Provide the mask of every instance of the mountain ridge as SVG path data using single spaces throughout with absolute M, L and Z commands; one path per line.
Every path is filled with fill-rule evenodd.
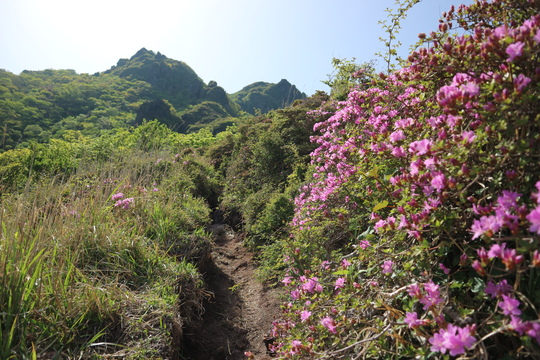
M 129 58 L 123 58 L 107 70 L 92 74 L 78 73 L 74 70 L 24 70 L 19 75 L 0 69 L 0 112 L 2 129 L 0 151 L 27 146 L 31 142 L 46 142 L 52 138 L 61 138 L 75 132 L 89 136 L 99 136 L 102 131 L 139 125 L 146 121 L 157 120 L 177 132 L 184 133 L 195 132 L 204 128 L 216 133 L 237 122 L 243 117 L 289 106 L 296 100 L 306 98 L 305 94 L 300 92 L 285 79 L 277 83 L 256 82 L 233 94 L 229 94 L 213 80 L 205 83 L 189 65 L 182 61 L 171 59 L 160 53 L 142 48 Z

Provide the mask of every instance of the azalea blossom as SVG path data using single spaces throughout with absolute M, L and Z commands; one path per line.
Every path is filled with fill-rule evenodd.
M 389 274 L 393 272 L 393 267 L 394 263 L 390 260 L 385 260 L 382 266 L 382 270 L 383 274 Z
M 428 320 L 424 320 L 418 319 L 418 314 L 415 312 L 407 312 L 405 316 L 404 322 L 408 325 L 409 328 L 414 328 L 420 326 L 426 325 L 430 324 Z
M 445 266 L 444 264 L 440 263 L 439 262 L 439 266 L 442 271 L 447 275 L 450 273 L 450 269 Z
M 335 283 L 335 287 L 334 289 L 336 290 L 344 287 L 345 282 L 346 282 L 345 278 L 341 277 L 340 277 L 336 279 Z
M 419 298 L 423 297 L 422 296 L 421 290 L 418 284 L 410 284 L 407 289 L 408 294 L 412 297 Z
M 475 260 L 474 260 L 471 265 L 474 270 L 480 275 L 484 276 L 488 274 L 487 273 L 486 271 L 480 262 L 481 261 Z
M 321 319 L 320 323 L 325 327 L 332 333 L 336 334 L 337 333 L 336 326 L 334 319 L 328 316 L 329 317 L 323 317 L 325 318 Z
M 424 290 L 428 293 L 419 300 L 424 306 L 424 310 L 427 310 L 432 307 L 442 303 L 444 300 L 440 297 L 439 286 L 431 281 L 424 284 Z
M 512 286 L 508 284 L 507 280 L 503 279 L 499 284 L 496 284 L 491 281 L 488 281 L 484 291 L 488 294 L 493 298 L 497 297 L 498 296 L 505 295 L 509 294 L 512 290 Z
M 531 211 L 529 215 L 526 216 L 526 218 L 531 224 L 529 231 L 538 234 L 540 234 L 540 206 Z
M 503 295 L 502 294 L 503 301 L 499 302 L 499 306 L 503 312 L 504 315 L 520 315 L 522 311 L 518 308 L 520 304 L 519 300 L 516 299 L 509 296 Z
M 307 281 L 302 285 L 302 289 L 310 293 L 318 292 L 322 292 L 322 287 L 320 283 L 318 282 L 318 278 L 316 277 L 312 277 L 314 278 L 307 279 Z
M 465 353 L 466 349 L 470 349 L 477 339 L 471 334 L 474 330 L 474 326 L 467 326 L 463 328 L 450 324 L 449 323 L 446 329 L 440 329 L 439 332 L 435 333 L 433 337 L 429 339 L 431 345 L 431 350 L 443 353 L 444 354 L 447 350 L 451 356 L 461 355 Z
M 125 198 L 127 199 L 123 199 L 117 200 L 114 206 L 117 207 L 121 207 L 124 209 L 129 209 L 133 203 L 134 202 L 134 198 Z
M 509 56 L 507 61 L 512 62 L 517 58 L 518 58 L 523 55 L 522 54 L 523 50 L 525 44 L 523 42 L 519 41 L 509 45 L 506 50 L 506 52 Z
M 519 74 L 514 80 L 514 86 L 516 90 L 520 93 L 522 92 L 531 81 L 531 79 L 522 74 Z
M 312 314 L 312 312 L 307 310 L 303 310 L 305 311 L 302 311 L 300 317 L 302 322 L 303 322 L 307 321 Z
M 112 195 L 111 199 L 114 200 L 122 199 L 124 196 L 125 195 L 121 192 L 119 192 L 117 193 Z

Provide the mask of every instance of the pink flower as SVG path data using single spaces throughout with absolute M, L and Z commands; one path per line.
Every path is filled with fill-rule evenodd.
M 492 215 L 490 216 L 483 216 L 478 220 L 474 220 L 471 229 L 473 233 L 473 239 L 477 238 L 483 235 L 489 236 L 490 237 L 494 235 L 495 233 L 499 231 L 502 225 L 501 220 L 497 217 Z
M 439 174 L 432 179 L 431 184 L 432 186 L 440 192 L 441 191 L 445 188 L 446 184 L 446 179 L 444 174 Z
M 506 243 L 502 243 L 501 245 L 497 244 L 493 244 L 489 250 L 487 256 L 488 254 L 488 258 L 492 259 L 498 257 L 500 257 L 502 253 L 506 247 Z
M 432 143 L 431 140 L 427 139 L 422 139 L 424 140 L 416 141 L 412 142 L 409 146 L 409 152 L 419 155 L 424 155 L 428 153 L 430 151 Z
M 382 273 L 384 274 L 388 274 L 392 273 L 393 269 L 393 267 L 394 263 L 390 260 L 385 260 L 382 266 Z
M 121 192 L 119 192 L 117 193 L 112 195 L 111 199 L 114 200 L 122 199 L 124 196 L 125 195 Z
M 498 196 L 497 203 L 502 209 L 508 210 L 517 207 L 517 200 L 521 195 L 522 194 L 516 192 L 505 190 Z
M 392 155 L 396 157 L 402 157 L 406 156 L 406 152 L 404 151 L 403 147 L 394 147 L 392 150 Z
M 322 292 L 322 287 L 318 281 L 318 277 L 314 277 L 309 279 L 302 285 L 302 289 L 310 293 L 318 292 Z
M 503 294 L 502 296 L 503 300 L 499 304 L 500 307 L 503 312 L 504 315 L 516 315 L 516 316 L 521 314 L 521 310 L 518 308 L 520 304 L 519 300 L 513 298 L 509 296 L 507 296 Z
M 418 314 L 415 312 L 407 312 L 405 316 L 404 322 L 408 325 L 409 328 L 413 328 L 429 324 L 429 320 L 422 320 L 418 319 Z
M 125 199 L 117 200 L 114 206 L 117 207 L 121 207 L 124 209 L 129 209 L 133 203 L 134 202 L 134 198 L 127 198 Z
M 513 81 L 515 89 L 520 93 L 524 90 L 527 85 L 531 82 L 531 79 L 522 74 L 519 74 Z
M 368 240 L 361 240 L 359 244 L 360 247 L 364 250 L 370 246 L 370 244 Z
M 539 254 L 538 250 L 535 250 L 532 255 L 531 262 L 532 266 L 537 267 L 539 267 L 540 265 L 540 252 Z
M 540 206 L 530 212 L 530 214 L 526 216 L 526 218 L 531 224 L 529 231 L 535 233 L 540 234 Z
M 321 264 L 321 268 L 326 269 L 324 270 L 329 270 L 330 268 L 331 262 L 325 260 L 325 262 L 324 260 Z
M 477 253 L 482 264 L 483 265 L 488 265 L 490 262 L 490 258 L 487 251 L 482 247 L 481 247 L 477 249 Z
M 468 260 L 469 259 L 467 254 L 465 253 L 463 253 L 460 257 L 460 266 L 465 266 Z
M 520 317 L 511 315 L 511 319 L 509 323 L 509 327 L 521 335 L 526 331 L 528 323 L 524 323 L 521 319 Z
M 431 281 L 424 284 L 424 290 L 428 293 L 419 300 L 424 306 L 424 310 L 427 310 L 432 307 L 442 303 L 444 300 L 440 297 L 439 286 Z
M 504 249 L 501 253 L 500 257 L 502 261 L 506 267 L 507 270 L 512 270 L 524 260 L 524 256 L 522 255 L 517 255 L 517 251 L 514 249 Z
M 471 265 L 474 270 L 480 275 L 483 276 L 487 275 L 487 273 L 486 271 L 482 265 L 478 260 L 474 260 L 472 264 Z
M 474 336 L 471 335 L 471 330 L 474 330 L 474 326 L 467 326 L 463 328 L 449 324 L 446 329 L 440 329 L 438 333 L 435 333 L 433 337 L 429 339 L 431 345 L 431 350 L 443 353 L 444 354 L 447 350 L 451 356 L 461 355 L 465 353 L 467 349 L 472 347 L 476 340 Z
M 389 137 L 391 142 L 396 142 L 402 140 L 406 138 L 402 130 L 398 130 L 394 132 Z
M 329 317 L 326 317 L 320 320 L 321 324 L 328 329 L 331 333 L 335 334 L 337 333 L 336 328 L 335 322 L 333 318 Z
M 460 88 L 463 92 L 465 96 L 466 95 L 472 97 L 478 96 L 480 92 L 480 89 L 478 85 L 473 82 L 467 82 L 467 83 L 460 86 Z
M 530 323 L 530 329 L 528 329 L 527 334 L 529 336 L 532 338 L 534 338 L 540 345 L 540 324 L 538 323 Z
M 307 310 L 303 310 L 305 311 L 302 311 L 300 317 L 302 322 L 303 322 L 307 321 L 312 314 L 312 312 Z
M 345 278 L 341 277 L 339 277 L 335 282 L 335 290 L 339 289 L 344 287 L 346 281 Z
M 466 141 L 467 143 L 471 143 L 475 140 L 476 136 L 474 132 L 475 131 L 465 131 L 460 135 L 462 135 L 462 139 Z
M 421 159 L 418 159 L 410 163 L 410 174 L 412 175 L 416 175 L 418 174 L 420 169 L 422 169 L 423 165 L 423 163 Z
M 445 266 L 444 264 L 440 263 L 439 266 L 443 272 L 447 275 L 450 273 L 450 269 Z
M 514 60 L 522 55 L 523 49 L 525 44 L 522 42 L 518 41 L 518 42 L 511 44 L 507 47 L 506 52 L 509 56 L 508 60 L 509 62 L 513 62 Z
M 422 297 L 422 295 L 420 287 L 419 288 L 418 284 L 410 284 L 407 289 L 408 293 L 411 297 L 420 298 Z
M 493 298 L 497 297 L 498 296 L 505 295 L 509 294 L 512 290 L 512 286 L 511 286 L 506 282 L 508 281 L 504 279 L 498 284 L 496 284 L 491 281 L 488 281 L 484 291 L 488 294 Z

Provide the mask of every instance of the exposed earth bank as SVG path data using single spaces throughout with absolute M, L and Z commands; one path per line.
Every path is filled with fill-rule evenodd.
M 256 268 L 252 253 L 242 246 L 242 236 L 234 233 L 227 225 L 215 224 L 210 229 L 215 235 L 215 244 L 212 251 L 212 256 L 204 271 L 205 284 L 210 294 L 204 305 L 205 310 L 200 321 L 197 325 L 184 330 L 184 357 L 191 360 L 215 360 L 246 359 L 245 352 L 250 351 L 255 355 L 255 359 L 263 360 L 272 359 L 271 354 L 267 353 L 264 340 L 272 328 L 272 323 L 280 313 L 279 306 L 278 291 L 270 288 L 255 279 L 255 272 Z

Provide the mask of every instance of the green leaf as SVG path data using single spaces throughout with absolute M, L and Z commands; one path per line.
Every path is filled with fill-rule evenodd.
M 341 270 L 340 270 L 333 272 L 333 275 L 338 275 L 336 276 L 344 275 L 348 275 L 350 271 L 343 269 Z
M 385 201 L 379 203 L 373 208 L 372 212 L 375 212 L 388 206 L 388 201 L 385 200 Z
M 477 293 L 481 291 L 484 287 L 484 283 L 481 279 L 477 278 L 473 278 L 472 281 L 472 286 L 471 291 L 475 293 Z
M 378 174 L 379 168 L 378 166 L 374 166 L 366 175 L 370 177 L 377 178 L 378 178 Z

